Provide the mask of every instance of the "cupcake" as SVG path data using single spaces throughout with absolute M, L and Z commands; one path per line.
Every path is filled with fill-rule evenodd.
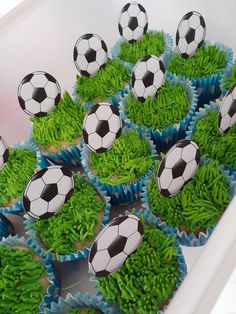
M 230 68 L 229 67 L 227 71 L 221 79 L 220 82 L 220 86 L 222 94 L 222 96 L 226 96 L 225 95 L 232 85 L 236 83 L 236 63 L 235 60 L 233 64 Z
M 80 100 L 73 101 L 68 92 L 65 92 L 59 103 L 47 116 L 39 117 L 35 117 L 31 119 L 32 123 L 31 137 L 31 141 L 37 144 L 43 154 L 47 159 L 56 164 L 63 164 L 69 167 L 73 167 L 78 168 L 80 165 L 80 152 L 82 136 L 82 129 L 83 121 L 86 111 Z
M 56 302 L 52 302 L 50 306 L 50 310 L 49 308 L 46 313 L 49 314 L 83 314 L 81 313 L 90 314 L 103 314 L 101 313 L 110 314 L 117 313 L 117 309 L 116 309 L 110 304 L 103 299 L 88 295 L 88 294 L 84 295 L 79 292 L 75 294 L 77 295 L 72 296 L 71 294 L 67 294 L 66 298 L 59 297 L 58 301 Z
M 184 136 L 186 130 L 191 118 L 195 111 L 197 103 L 197 97 L 194 86 L 193 88 L 190 82 L 185 81 L 181 82 L 177 78 L 171 79 L 167 78 L 164 85 L 158 90 L 156 98 L 149 97 L 143 102 L 140 101 L 135 97 L 130 88 L 122 99 L 119 104 L 120 113 L 123 120 L 128 126 L 149 134 L 156 145 L 158 150 L 172 146 L 177 141 Z
M 161 225 L 153 225 L 152 220 L 149 213 L 141 211 L 135 214 L 141 216 L 141 220 L 143 224 L 144 232 L 143 240 L 137 250 L 127 257 L 122 267 L 117 271 L 105 277 L 101 277 L 97 278 L 97 284 L 100 294 L 108 301 L 115 304 L 123 313 L 135 314 L 138 313 L 159 313 L 166 308 L 178 287 L 183 280 L 186 273 L 186 265 L 180 247 L 172 234 L 163 229 Z
M 206 159 L 212 159 L 217 160 L 220 165 L 223 165 L 232 172 L 236 170 L 236 153 L 235 149 L 236 145 L 236 125 L 232 126 L 228 132 L 223 134 L 219 131 L 218 126 L 219 105 L 210 101 L 210 105 L 206 105 L 197 112 L 196 112 L 190 125 L 186 133 L 187 133 L 186 139 L 191 139 L 195 141 L 198 145 L 200 149 L 202 156 Z
M 146 178 L 145 186 L 142 195 L 142 201 L 144 209 L 148 210 L 152 216 L 165 226 L 171 228 L 182 245 L 195 246 L 204 245 L 211 234 L 216 224 L 224 212 L 233 196 L 236 192 L 236 183 L 234 177 L 229 175 L 229 171 L 222 170 L 217 161 L 212 161 L 208 162 L 201 162 L 197 172 L 191 181 L 187 182 L 179 193 L 169 198 L 162 195 L 157 187 L 157 170 L 160 162 L 156 162 L 156 166 L 154 172 Z
M 201 47 L 197 49 L 196 53 L 190 58 L 186 59 L 182 57 L 175 52 L 170 52 L 166 58 L 167 69 L 172 76 L 181 78 L 183 80 L 189 79 L 196 88 L 198 92 L 199 96 L 199 105 L 206 103 L 219 97 L 221 93 L 220 88 L 220 80 L 222 77 L 232 65 L 233 53 L 231 49 L 223 45 L 218 43 L 212 44 L 205 42 Z
M 0 172 L 0 213 L 8 213 L 21 215 L 24 211 L 22 205 L 22 196 L 25 186 L 29 179 L 35 172 L 41 168 L 46 166 L 47 162 L 45 158 L 41 155 L 40 150 L 32 143 L 26 143 L 22 142 L 22 143 L 9 148 L 8 159 L 4 167 Z
M 138 131 L 124 128 L 122 134 L 114 143 L 111 149 L 101 154 L 90 152 L 85 144 L 83 145 L 81 159 L 82 165 L 88 176 L 96 186 L 100 186 L 107 190 L 108 194 L 111 198 L 111 202 L 116 205 L 121 204 L 128 204 L 133 202 L 139 198 L 145 174 L 149 171 L 152 166 L 154 157 L 156 153 L 154 146 L 148 135 L 138 133 Z
M 46 219 L 36 220 L 38 219 L 27 218 L 25 225 L 26 232 L 34 242 L 46 249 L 46 255 L 51 259 L 55 259 L 59 261 L 68 261 L 82 258 L 82 257 L 87 255 L 88 249 L 90 243 L 102 226 L 108 222 L 109 217 L 110 203 L 105 191 L 99 188 L 95 189 L 90 183 L 84 175 L 74 175 L 74 190 L 72 195 L 62 207 L 59 212 L 55 215 Z
M 55 297 L 56 282 L 52 266 L 43 255 L 42 251 L 36 247 L 34 248 L 29 245 L 24 238 L 12 237 L 4 238 L 0 243 L 0 268 L 1 280 L 0 307 L 4 312 L 5 314 L 20 313 L 39 313 L 43 314 L 46 308 Z

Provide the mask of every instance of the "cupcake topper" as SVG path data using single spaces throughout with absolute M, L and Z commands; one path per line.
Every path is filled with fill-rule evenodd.
M 119 32 L 123 39 L 129 43 L 133 43 L 139 39 L 147 32 L 148 26 L 148 20 L 147 16 L 146 11 L 143 6 L 138 3 L 134 1 L 133 2 L 127 3 L 122 9 L 119 18 L 118 26 Z
M 163 196 L 167 197 L 171 197 L 179 193 L 182 188 L 186 183 L 192 179 L 196 172 L 198 168 L 200 161 L 200 153 L 199 148 L 195 142 L 188 140 L 181 140 L 171 148 L 167 153 L 165 157 L 161 162 L 157 174 L 157 184 L 159 191 Z
M 83 126 L 83 137 L 86 144 L 88 148 L 92 151 L 97 153 L 101 153 L 106 151 L 110 149 L 115 140 L 121 135 L 122 127 L 122 122 L 119 113 L 118 109 L 114 106 L 107 103 L 101 103 L 93 106 L 90 110 L 86 115 L 84 119 Z
M 89 271 L 91 273 L 97 277 L 103 277 L 108 275 L 116 271 L 121 268 L 128 256 L 134 252 L 139 246 L 142 241 L 144 232 L 142 223 L 137 216 L 133 215 L 128 215 L 126 216 L 121 216 L 112 220 L 109 224 L 105 226 L 103 230 L 99 233 L 92 245 L 90 251 L 88 259 Z
M 205 39 L 206 33 L 206 25 L 204 20 L 201 14 L 195 11 L 191 11 L 185 15 L 181 20 L 178 26 L 176 34 L 176 50 L 179 55 L 186 59 L 193 56 L 198 48 L 201 47 Z
M 151 55 L 147 55 L 138 61 L 135 66 L 132 75 L 132 91 L 134 95 L 139 101 L 144 102 L 148 96 L 155 97 L 158 89 L 165 83 L 165 68 L 163 63 L 161 59 L 155 56 Z
M 0 136 L 0 172 L 3 169 L 7 162 L 9 157 L 9 150 L 7 145 L 4 139 Z
M 64 204 L 68 201 L 71 196 L 73 192 L 74 186 L 74 181 L 73 176 L 70 170 L 64 166 L 49 166 L 51 167 L 44 168 L 39 171 L 32 176 L 25 189 L 23 196 L 23 205 L 25 210 L 27 214 L 33 218 L 38 219 L 46 219 L 56 214 Z
M 73 58 L 75 65 L 77 69 L 81 75 L 89 77 L 89 76 L 93 76 L 107 63 L 108 57 L 108 51 L 107 47 L 105 43 L 101 37 L 95 34 L 89 34 L 89 33 L 80 37 L 76 42 L 74 48 L 73 54 Z
M 18 98 L 20 105 L 24 112 L 31 116 L 36 117 L 42 117 L 47 115 L 51 110 L 57 106 L 60 100 L 61 96 L 60 87 L 58 83 L 55 78 L 51 75 L 45 72 L 41 71 L 37 71 L 29 74 L 22 80 L 18 88 Z
M 221 133 L 225 133 L 229 131 L 230 128 L 236 124 L 236 83 L 231 86 L 231 87 L 228 91 L 222 102 L 222 104 L 219 111 L 218 120 L 218 127 Z

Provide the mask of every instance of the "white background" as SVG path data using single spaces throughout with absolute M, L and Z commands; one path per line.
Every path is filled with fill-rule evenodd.
M 49 72 L 57 79 L 63 92 L 66 88 L 70 93 L 75 80 L 76 71 L 72 57 L 73 47 L 78 37 L 85 33 L 92 32 L 96 33 L 104 39 L 108 47 L 112 47 L 119 37 L 117 23 L 120 10 L 128 1 L 122 0 L 24 0 L 16 9 L 0 19 L 0 133 L 10 145 L 28 137 L 29 118 L 20 107 L 17 100 L 17 87 L 23 77 L 30 72 L 41 70 Z M 198 10 L 204 17 L 207 28 L 207 38 L 213 42 L 218 41 L 230 46 L 236 53 L 236 20 L 235 16 L 236 8 L 236 0 L 138 0 L 146 9 L 149 21 L 149 29 L 163 30 L 170 33 L 174 38 L 178 23 L 184 14 L 192 10 Z M 213 314 L 228 314 L 236 313 L 236 305 L 232 297 L 226 304 L 221 302 Z M 184 248 L 184 252 L 189 256 L 187 261 L 190 269 L 202 249 L 190 249 Z
M 23 77 L 28 73 L 39 70 L 44 70 L 52 74 L 59 82 L 63 91 L 67 88 L 70 92 L 75 80 L 76 70 L 73 63 L 72 54 L 74 44 L 77 38 L 87 32 L 95 32 L 103 38 L 110 48 L 119 37 L 117 22 L 120 10 L 128 0 L 25 0 L 17 9 L 0 20 L 0 133 L 8 143 L 12 144 L 27 137 L 29 118 L 21 109 L 17 100 L 17 87 Z M 139 2 L 145 7 L 148 15 L 150 29 L 164 30 L 174 37 L 178 23 L 183 15 L 191 10 L 197 10 L 204 16 L 207 27 L 207 38 L 224 43 L 230 46 L 236 51 L 236 42 L 235 38 L 236 22 L 235 16 L 236 8 L 236 0 L 140 0 Z

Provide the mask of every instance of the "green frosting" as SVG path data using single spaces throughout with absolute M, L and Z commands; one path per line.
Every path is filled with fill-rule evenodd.
M 230 89 L 231 86 L 236 83 L 236 64 L 234 64 L 232 68 L 232 70 L 230 76 L 224 76 L 223 79 L 222 88 L 226 90 Z
M 20 250 L 13 247 L 0 246 L 0 314 L 38 314 L 38 309 L 43 297 L 46 293 L 46 289 L 37 281 L 46 275 L 46 272 L 42 264 L 34 259 L 33 256 L 34 252 L 31 250 Z
M 96 174 L 101 182 L 109 184 L 114 185 L 131 182 L 140 177 L 144 175 L 152 163 L 151 148 L 151 144 L 146 140 L 141 139 L 137 131 L 132 130 L 128 132 L 123 132 L 119 138 L 115 141 L 111 149 L 104 153 L 100 154 L 94 153 L 90 153 L 90 164 L 92 169 L 95 170 Z
M 221 164 L 236 169 L 236 126 L 231 127 L 227 133 L 223 134 L 219 131 L 218 126 L 218 112 L 209 110 L 206 116 L 202 119 L 197 122 L 196 127 L 193 134 L 193 139 L 198 145 L 202 154 L 207 158 L 211 158 L 217 160 Z
M 177 75 L 185 76 L 192 79 L 193 78 L 203 77 L 212 75 L 223 70 L 227 63 L 227 53 L 221 50 L 217 47 L 213 45 L 209 46 L 203 46 L 198 49 L 193 57 L 186 59 L 177 54 L 173 55 L 171 60 L 168 66 L 168 71 L 169 71 Z
M 6 206 L 10 201 L 14 199 L 19 200 L 22 196 L 25 187 L 29 179 L 33 175 L 37 165 L 37 160 L 35 152 L 28 149 L 9 148 L 9 158 L 5 166 L 0 173 L 0 206 Z
M 135 123 L 140 126 L 144 126 L 153 129 L 162 129 L 177 123 L 184 118 L 190 109 L 190 105 L 185 88 L 181 83 L 176 83 L 172 85 L 167 79 L 165 84 L 158 90 L 156 100 L 149 96 L 143 104 L 135 98 L 131 92 L 130 92 L 126 98 L 126 113 L 128 118 Z
M 230 201 L 227 179 L 223 174 L 216 161 L 211 161 L 208 165 L 200 165 L 195 177 L 185 185 L 180 193 L 170 198 L 167 198 L 161 195 L 157 187 L 157 182 L 156 173 L 150 180 L 148 184 L 148 200 L 151 211 L 169 225 L 173 228 L 177 227 L 186 231 L 196 233 L 212 227 L 216 224 Z
M 79 309 L 81 308 L 77 308 L 69 310 L 66 314 L 96 314 L 96 309 L 92 308 L 85 308 Z
M 141 39 L 131 44 L 127 42 L 122 42 L 120 46 L 120 51 L 118 57 L 120 59 L 124 61 L 128 62 L 132 64 L 135 64 L 138 60 L 147 55 L 152 55 L 159 56 L 165 52 L 166 46 L 164 34 L 163 32 L 157 32 L 149 31 L 149 32 L 142 36 Z
M 33 137 L 37 144 L 41 145 L 44 149 L 48 149 L 52 143 L 56 148 L 56 149 L 60 149 L 60 142 L 65 141 L 70 145 L 74 144 L 75 139 L 82 136 L 82 128 L 83 122 L 86 112 L 85 108 L 83 106 L 81 100 L 73 101 L 71 97 L 68 92 L 65 92 L 57 107 L 53 110 L 45 117 L 40 117 L 32 118 L 33 126 Z
M 106 66 L 98 71 L 95 76 L 88 77 L 82 76 L 77 76 L 76 91 L 82 100 L 88 102 L 99 102 L 103 101 L 117 93 L 119 90 L 123 89 L 130 79 L 130 74 L 128 69 L 119 62 L 119 60 L 108 60 Z
M 84 181 L 84 176 L 79 177 L 75 175 L 74 178 L 75 184 L 73 193 L 71 197 L 60 210 L 59 213 L 45 220 L 35 220 L 30 227 L 38 233 L 48 248 L 48 252 L 53 251 L 58 259 L 59 254 L 69 254 L 76 251 L 75 242 L 84 245 L 86 241 L 92 241 L 92 240 L 96 234 L 96 227 L 98 223 L 98 214 L 104 207 L 104 202 L 99 198 L 96 190 L 88 183 Z
M 124 265 L 116 272 L 108 276 L 98 280 L 98 286 L 99 290 L 108 301 L 118 303 L 119 308 L 127 314 L 150 314 L 157 313 L 171 297 L 176 287 L 179 278 L 177 256 L 177 251 L 174 245 L 174 239 L 170 239 L 165 233 L 154 226 L 144 225 L 144 238 L 138 250 L 127 258 Z

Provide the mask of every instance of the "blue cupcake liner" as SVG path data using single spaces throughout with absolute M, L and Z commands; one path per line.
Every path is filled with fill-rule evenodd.
M 11 146 L 14 148 L 21 149 L 25 149 L 34 151 L 36 155 L 37 159 L 37 165 L 35 171 L 36 172 L 41 169 L 47 166 L 48 164 L 47 160 L 46 159 L 41 153 L 38 147 L 33 143 L 25 142 L 23 141 L 18 144 Z M 18 200 L 13 204 L 9 206 L 4 207 L 0 207 L 0 213 L 10 214 L 21 215 L 24 213 L 24 210 L 22 202 L 22 198 L 21 198 Z M 23 190 L 22 193 L 23 195 Z
M 159 56 L 163 61 L 165 66 L 167 65 L 166 60 L 169 60 L 164 56 L 167 54 L 169 54 L 173 46 L 173 40 L 170 34 L 168 33 L 163 32 L 164 34 L 165 41 L 166 45 L 166 48 L 163 54 Z M 120 52 L 120 45 L 125 41 L 121 38 L 116 42 L 111 51 L 112 55 L 112 58 L 115 59 L 117 58 Z M 132 64 L 129 62 L 121 60 L 121 63 L 125 65 L 130 71 L 132 71 L 135 64 Z M 147 32 L 157 33 L 159 31 L 151 30 Z
M 160 221 L 160 219 L 154 216 L 151 212 L 146 209 L 142 209 L 138 210 L 134 209 L 130 212 L 126 210 L 125 215 L 133 214 L 139 217 L 143 215 L 146 223 L 154 225 L 158 228 L 162 230 L 168 237 L 173 238 L 171 239 L 176 238 L 176 233 L 168 226 L 164 223 Z M 187 266 L 179 243 L 177 239 L 175 239 L 174 243 L 174 247 L 176 248 L 178 255 L 178 261 L 179 279 L 174 292 L 173 290 L 173 295 L 168 301 L 168 302 L 161 311 L 157 312 L 157 314 L 163 314 L 167 308 L 169 304 L 173 298 L 177 290 L 183 281 L 187 273 Z M 103 297 L 102 292 L 98 291 L 97 295 L 98 299 L 100 297 L 104 298 Z M 117 309 L 116 314 L 118 314 L 123 313 L 123 312 Z M 96 288 L 98 289 L 97 285 L 96 283 Z
M 129 87 L 125 95 L 119 103 L 119 110 L 121 118 L 125 122 L 128 127 L 138 130 L 142 133 L 146 133 L 150 135 L 151 138 L 155 144 L 158 151 L 167 149 L 176 143 L 180 139 L 184 138 L 187 128 L 196 110 L 198 99 L 197 93 L 195 88 L 190 81 L 181 81 L 177 78 L 171 78 L 170 81 L 171 85 L 181 82 L 185 88 L 188 99 L 190 106 L 190 108 L 186 116 L 180 121 L 168 127 L 157 130 L 152 129 L 145 126 L 140 126 L 135 123 L 128 118 L 126 112 L 126 108 L 125 97 L 131 91 L 131 87 Z
M 81 167 L 80 157 L 81 149 L 81 143 L 82 141 L 76 145 L 75 143 L 67 148 L 64 148 L 60 150 L 60 151 L 56 153 L 48 152 L 45 150 L 40 149 L 37 145 L 37 144 L 33 138 L 32 133 L 33 127 L 31 127 L 30 130 L 29 138 L 28 143 L 37 147 L 38 149 L 44 157 L 45 158 L 52 163 L 58 165 L 63 165 L 73 170 L 79 167 Z
M 49 287 L 47 289 L 47 293 L 43 298 L 42 302 L 39 307 L 39 314 L 43 314 L 45 313 L 45 309 L 50 306 L 51 302 L 57 299 L 58 295 L 59 288 L 57 287 L 59 286 L 58 281 L 56 277 L 54 268 L 52 264 L 49 259 L 45 256 L 45 252 L 38 246 L 33 243 L 29 240 L 27 240 L 23 237 L 19 237 L 18 235 L 14 236 L 8 236 L 7 238 L 3 238 L 0 243 L 0 245 L 5 246 L 12 246 L 10 247 L 18 246 L 22 246 L 27 247 L 31 249 L 37 254 L 39 255 L 45 268 L 48 278 L 49 283 Z
M 193 135 L 196 127 L 197 122 L 205 117 L 209 111 L 219 111 L 219 107 L 220 108 L 219 104 L 212 102 L 208 103 L 210 104 L 205 104 L 204 107 L 199 109 L 200 110 L 196 112 L 192 118 L 192 121 L 191 121 L 187 131 L 186 130 L 186 135 L 185 139 L 191 140 L 193 139 Z M 233 167 L 221 165 L 222 169 L 227 170 L 229 170 L 230 176 L 232 173 L 235 177 L 236 179 L 236 169 L 231 168 Z M 209 160 L 212 158 L 209 158 L 203 155 L 203 157 L 202 155 L 203 160 Z
M 224 69 L 212 75 L 205 77 L 192 78 L 191 81 L 193 85 L 194 86 L 195 86 L 199 95 L 199 99 L 198 104 L 200 106 L 219 97 L 221 93 L 220 86 L 220 80 L 228 70 L 232 67 L 233 57 L 233 53 L 232 49 L 220 43 L 215 43 L 214 45 L 218 47 L 221 50 L 227 53 L 227 63 Z M 168 69 L 168 65 L 173 56 L 176 55 L 176 52 L 172 51 L 165 55 L 165 63 L 167 66 L 167 71 Z M 182 80 L 190 79 L 187 77 L 183 76 L 174 74 L 170 72 L 168 73 L 173 77 L 178 77 Z M 210 46 L 210 42 L 205 42 L 206 46 Z
M 229 66 L 222 77 L 221 76 L 220 83 L 221 95 L 224 96 L 225 96 L 228 90 L 227 90 L 223 87 L 224 81 L 225 83 L 225 78 L 229 78 L 231 76 L 233 69 L 236 65 L 236 59 L 230 68 Z
M 14 234 L 14 228 L 11 222 L 2 214 L 0 214 L 0 240 L 4 237 L 6 237 L 11 234 Z
M 74 252 L 70 254 L 65 255 L 61 254 L 57 256 L 56 255 L 55 253 L 51 252 L 47 252 L 47 250 L 46 246 L 42 241 L 40 238 L 40 234 L 31 228 L 33 225 L 35 221 L 36 220 L 30 217 L 26 217 L 28 218 L 24 221 L 25 229 L 25 231 L 33 243 L 38 246 L 43 248 L 47 257 L 49 260 L 63 262 L 76 260 L 80 260 L 88 256 L 90 244 L 88 247 L 83 248 L 83 250 L 77 250 L 74 254 Z M 101 230 L 109 221 L 110 210 L 111 206 L 110 202 L 110 198 L 111 197 L 107 196 L 107 192 L 101 187 L 95 186 L 87 179 L 89 178 L 85 178 L 86 182 L 90 183 L 97 191 L 105 203 L 105 206 L 103 210 L 104 212 L 101 223 Z
M 196 235 L 193 233 L 188 234 L 185 230 L 181 231 L 176 227 L 175 228 L 170 226 L 160 219 L 159 217 L 152 213 L 149 203 L 148 198 L 148 185 L 150 178 L 154 175 L 154 171 L 150 171 L 145 179 L 145 184 L 142 191 L 141 199 L 144 210 L 149 212 L 150 217 L 152 217 L 158 224 L 163 226 L 163 228 L 167 228 L 168 231 L 170 231 L 177 236 L 177 239 L 181 245 L 192 247 L 196 247 L 204 245 L 214 230 L 216 225 L 211 228 L 207 228 L 203 233 L 203 231 Z M 229 187 L 229 192 L 231 200 L 236 193 L 236 177 L 231 174 L 229 170 L 225 170 L 221 165 L 220 167 L 222 172 L 227 179 Z M 211 161 L 201 158 L 201 163 L 207 164 Z
M 126 205 L 135 202 L 139 198 L 144 181 L 145 175 L 131 182 L 114 185 L 114 186 L 106 183 L 102 183 L 97 176 L 95 176 L 90 168 L 89 163 L 89 158 L 90 152 L 85 143 L 84 143 L 82 148 L 81 155 L 81 162 L 84 170 L 94 185 L 98 187 L 100 186 L 102 189 L 106 190 L 111 199 L 111 204 L 116 205 Z M 151 156 L 154 161 L 156 154 L 156 149 L 154 144 L 149 135 L 142 133 L 142 134 L 138 131 L 141 138 L 150 142 L 151 148 Z M 123 128 L 123 132 L 128 132 L 132 129 Z
M 108 314 L 116 314 L 117 310 L 103 298 L 89 295 L 90 294 L 82 294 L 79 292 L 74 296 L 69 293 L 65 298 L 59 297 L 58 302 L 55 302 L 51 303 L 50 309 L 47 309 L 46 312 L 48 314 L 64 314 L 68 311 L 75 308 L 81 308 L 86 307 L 93 308 L 99 310 L 103 313 Z

